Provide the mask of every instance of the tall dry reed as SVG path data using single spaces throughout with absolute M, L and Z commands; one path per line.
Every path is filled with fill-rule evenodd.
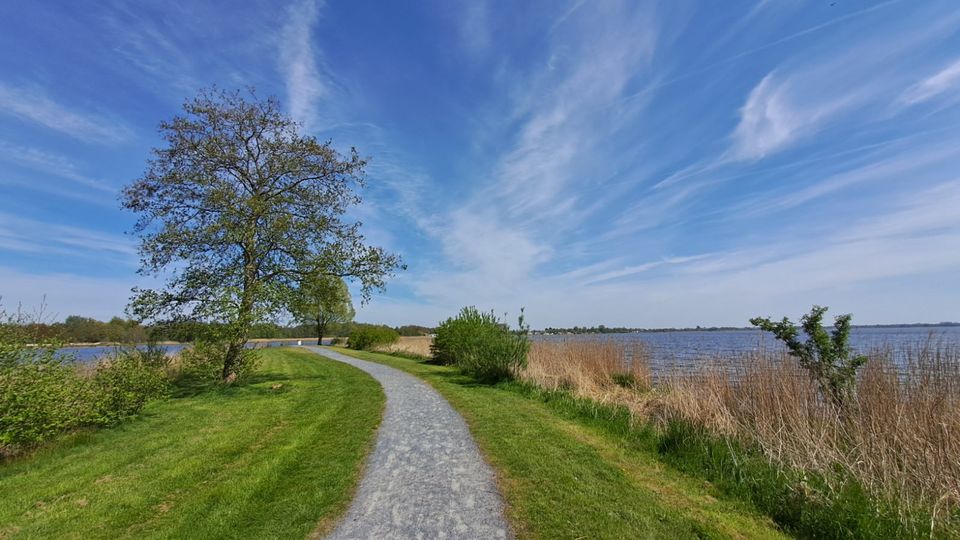
M 430 347 L 434 338 L 427 336 L 401 336 L 397 342 L 387 345 L 375 348 L 378 352 L 393 353 L 399 353 L 419 356 L 427 358 L 431 357 L 431 352 Z
M 649 354 L 643 343 L 612 340 L 593 340 L 571 339 L 552 341 L 534 341 L 529 352 L 527 367 L 520 374 L 520 378 L 548 390 L 567 390 L 579 397 L 593 400 L 599 403 L 625 406 L 634 417 L 644 416 L 650 400 L 646 391 L 652 387 L 652 376 L 649 366 Z
M 648 358 L 642 348 L 621 342 L 574 340 L 535 343 L 523 379 L 548 389 L 565 389 L 580 397 L 627 407 L 635 417 L 661 427 L 676 420 L 702 427 L 716 435 L 732 437 L 761 452 L 771 464 L 783 469 L 812 471 L 825 480 L 827 491 L 838 492 L 852 478 L 880 500 L 896 505 L 905 524 L 918 508 L 932 515 L 931 530 L 954 531 L 960 506 L 960 345 L 929 342 L 871 351 L 869 362 L 858 376 L 854 400 L 841 409 L 823 395 L 804 369 L 787 353 L 771 352 L 705 362 L 695 370 L 675 371 L 660 380 L 651 391 Z M 642 383 L 632 387 L 618 384 L 618 374 L 629 374 Z

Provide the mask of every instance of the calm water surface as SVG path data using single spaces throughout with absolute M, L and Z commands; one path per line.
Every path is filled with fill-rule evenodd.
M 115 346 L 97 346 L 95 347 L 68 347 L 58 350 L 58 353 L 65 356 L 71 356 L 78 361 L 83 362 L 89 362 L 107 356 L 114 354 L 119 348 Z M 247 348 L 257 348 L 287 346 L 296 345 L 297 339 L 291 340 L 280 340 L 256 342 L 247 343 Z M 168 355 L 175 354 L 187 347 L 187 344 L 167 344 L 155 346 L 166 351 Z M 302 338 L 303 344 L 315 344 L 317 338 Z M 137 348 L 144 348 L 147 346 L 140 344 Z
M 780 348 L 780 344 L 769 333 L 752 330 L 644 332 L 625 334 L 537 336 L 533 339 L 548 340 L 609 340 L 642 342 L 648 348 L 652 364 L 656 367 L 692 365 L 706 359 L 728 357 L 764 349 L 768 350 Z M 894 347 L 921 343 L 930 338 L 960 346 L 960 326 L 942 327 L 853 328 L 851 332 L 851 345 L 856 351 L 867 352 L 873 348 L 889 346 Z M 79 361 L 89 361 L 115 353 L 116 346 L 100 347 L 76 347 L 60 349 L 60 353 L 72 355 Z M 275 340 L 248 344 L 248 347 L 274 347 L 295 345 L 298 340 Z M 182 344 L 160 345 L 171 355 L 187 346 Z M 316 339 L 303 338 L 303 344 L 314 344 Z
M 638 341 L 647 346 L 654 367 L 675 366 L 687 366 L 707 359 L 728 357 L 763 350 L 779 349 L 783 346 L 770 334 L 757 330 L 701 331 L 643 332 L 625 334 L 536 336 L 539 340 L 599 340 Z M 960 326 L 938 327 L 852 328 L 850 342 L 853 349 L 859 352 L 867 352 L 874 348 L 890 346 L 895 349 L 899 346 L 920 344 L 931 338 L 960 346 Z

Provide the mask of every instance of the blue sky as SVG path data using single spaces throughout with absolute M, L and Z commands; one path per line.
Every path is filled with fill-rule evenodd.
M 157 144 L 156 127 L 201 87 L 255 85 L 259 93 L 275 95 L 308 132 L 371 156 L 364 205 L 355 211 L 373 242 L 402 254 L 409 267 L 357 316 L 368 322 L 433 324 L 467 303 L 514 314 L 524 305 L 533 327 L 601 324 L 639 326 L 744 325 L 753 314 L 798 315 L 817 302 L 865 323 L 959 320 L 960 308 L 960 12 L 951 1 L 760 0 L 748 2 L 545 1 L 541 2 L 430 1 L 415 3 L 361 1 L 135 2 L 89 1 L 4 2 L 0 7 L 0 248 L 0 292 L 5 306 L 37 306 L 45 294 L 49 312 L 60 317 L 75 313 L 104 318 L 121 313 L 137 276 L 135 239 L 125 235 L 135 219 L 116 205 L 117 190 L 140 175 L 150 148 Z

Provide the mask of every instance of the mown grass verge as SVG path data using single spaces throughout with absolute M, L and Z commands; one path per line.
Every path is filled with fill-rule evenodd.
M 263 350 L 263 363 L 248 385 L 202 391 L 190 390 L 174 398 L 149 404 L 140 417 L 112 429 L 81 432 L 24 457 L 0 466 L 0 538 L 301 538 L 326 531 L 347 507 L 381 416 L 385 396 L 377 383 L 363 372 L 345 364 L 324 360 L 309 352 L 290 349 Z
M 452 368 L 427 364 L 382 354 L 336 349 L 354 357 L 386 364 L 422 378 L 439 391 L 465 418 L 484 454 L 497 471 L 500 487 L 508 506 L 508 517 L 519 538 L 775 538 L 784 536 L 775 524 L 747 503 L 722 495 L 712 484 L 682 473 L 664 463 L 656 451 L 657 440 L 652 432 L 629 428 L 629 423 L 601 406 L 592 411 L 586 400 L 562 399 L 560 393 L 542 393 L 520 382 L 480 385 Z

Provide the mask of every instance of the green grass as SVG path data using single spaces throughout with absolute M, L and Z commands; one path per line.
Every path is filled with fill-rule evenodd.
M 250 385 L 199 392 L 183 392 L 182 396 L 150 404 L 140 417 L 115 428 L 79 433 L 28 456 L 0 466 L 0 538 L 304 538 L 312 532 L 325 532 L 347 507 L 382 413 L 384 397 L 378 383 L 358 369 L 303 351 L 273 348 L 263 352 L 263 363 Z
M 656 451 L 657 441 L 653 433 L 623 428 L 628 424 L 599 410 L 591 415 L 588 403 L 558 394 L 543 393 L 515 382 L 491 386 L 478 384 L 451 368 L 431 365 L 387 355 L 338 349 L 346 354 L 399 368 L 426 380 L 451 402 L 467 421 L 480 448 L 498 473 L 498 482 L 507 503 L 508 518 L 519 538 L 777 538 L 783 536 L 774 523 L 747 503 L 722 495 L 713 485 L 680 472 L 664 463 Z

